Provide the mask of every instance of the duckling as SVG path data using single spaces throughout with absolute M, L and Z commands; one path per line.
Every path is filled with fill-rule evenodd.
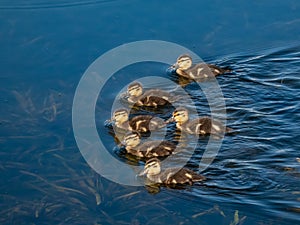
M 203 180 L 207 179 L 203 176 L 198 174 L 193 171 L 186 168 L 167 168 L 166 170 L 162 171 L 161 172 L 161 167 L 160 160 L 156 158 L 152 158 L 148 160 L 147 159 L 144 169 L 140 174 L 141 175 L 146 175 L 147 178 L 152 182 L 156 184 L 174 185 L 179 184 L 187 184 L 191 185 L 195 182 L 205 181 Z
M 157 117 L 154 117 L 150 115 L 142 115 L 134 116 L 133 118 L 129 119 L 129 113 L 127 110 L 122 108 L 114 111 L 112 121 L 114 121 L 114 125 L 118 128 L 126 130 L 135 131 L 142 133 L 146 133 L 152 130 L 155 130 L 164 127 L 166 124 L 163 120 Z
M 131 132 L 133 133 L 128 133 L 125 135 L 123 143 L 127 152 L 133 155 L 143 158 L 162 157 L 171 155 L 174 150 L 176 149 L 176 145 L 174 143 L 167 141 L 149 141 L 142 143 L 141 142 L 141 137 L 138 132 Z
M 231 128 L 225 127 L 224 126 L 221 122 L 214 120 L 208 117 L 202 117 L 191 120 L 189 118 L 189 113 L 187 109 L 182 107 L 180 107 L 175 110 L 171 119 L 170 119 L 166 122 L 171 122 L 175 121 L 176 125 L 177 128 L 182 131 L 186 132 L 190 134 L 198 134 L 203 135 L 210 134 L 214 134 L 218 135 L 219 134 L 223 131 L 228 132 L 232 130 Z
M 154 89 L 148 90 L 144 92 L 142 84 L 138 82 L 134 82 L 130 84 L 129 84 L 127 88 L 127 101 L 132 104 L 134 104 L 137 106 L 143 106 L 154 107 L 163 106 L 171 103 L 175 101 L 176 100 L 174 96 L 167 92 L 159 89 Z
M 203 79 L 208 78 L 213 76 L 217 76 L 221 74 L 223 74 L 227 72 L 231 72 L 231 69 L 227 68 L 221 68 L 215 65 L 208 64 L 204 63 L 200 63 L 195 65 L 193 65 L 192 58 L 187 54 L 185 54 L 178 57 L 176 63 L 171 67 L 175 68 L 176 73 L 181 76 L 190 79 Z

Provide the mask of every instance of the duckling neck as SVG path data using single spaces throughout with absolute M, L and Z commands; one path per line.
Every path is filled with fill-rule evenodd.
M 162 183 L 162 180 L 159 174 L 153 175 L 148 174 L 147 177 L 151 182 L 156 183 Z
M 132 104 L 134 104 L 138 106 L 142 106 L 143 104 L 143 102 L 141 100 L 143 96 L 142 95 L 140 96 L 132 96 L 127 99 L 128 102 Z
M 176 73 L 184 77 L 189 78 L 190 78 L 189 75 L 184 71 L 186 70 L 180 69 L 178 68 L 176 71 Z
M 130 145 L 126 146 L 126 149 L 129 150 L 137 151 L 140 145 L 140 143 L 136 145 Z
M 129 121 L 122 122 L 118 121 L 120 122 L 116 121 L 115 123 L 116 127 L 118 127 L 124 129 L 131 130 L 131 127 L 129 125 Z
M 184 122 L 178 122 L 176 123 L 176 127 L 181 130 L 184 129 L 185 125 L 189 123 L 187 122 L 190 120 L 188 120 Z
M 132 96 L 128 97 L 127 101 L 131 103 L 135 103 L 138 99 L 138 97 L 136 96 Z

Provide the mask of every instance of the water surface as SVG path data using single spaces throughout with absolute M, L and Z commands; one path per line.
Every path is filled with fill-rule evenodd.
M 1 95 L 0 144 L 1 148 L 0 215 L 1 224 L 206 224 L 230 224 L 238 214 L 240 224 L 296 224 L 300 222 L 300 194 L 299 131 L 300 45 L 299 41 L 300 5 L 299 1 L 264 1 L 253 3 L 234 1 L 204 1 L 185 4 L 181 1 L 152 2 L 128 1 L 30 1 L 1 1 L 0 6 L 0 35 Z M 94 172 L 83 159 L 73 137 L 71 118 L 72 102 L 76 87 L 84 71 L 98 56 L 121 44 L 146 39 L 156 39 L 174 42 L 193 50 L 207 62 L 233 67 L 233 73 L 217 78 L 227 104 L 228 125 L 238 131 L 233 135 L 226 135 L 218 155 L 210 167 L 202 173 L 208 178 L 207 182 L 180 190 L 161 188 L 160 192 L 151 195 L 145 187 L 122 186 L 107 180 Z M 134 74 L 127 68 L 117 73 L 118 80 L 111 80 L 110 90 L 104 89 L 97 105 L 96 116 L 100 114 L 97 124 L 101 138 L 112 152 L 116 144 L 113 138 L 103 126 L 105 119 L 109 118 L 111 105 L 116 95 L 126 84 L 142 75 L 153 75 L 175 79 L 166 73 L 167 65 L 146 63 Z M 204 115 L 210 112 L 202 92 L 193 83 L 184 87 L 196 100 L 197 107 Z M 190 168 L 195 170 L 207 139 L 202 138 L 192 160 L 188 163 Z

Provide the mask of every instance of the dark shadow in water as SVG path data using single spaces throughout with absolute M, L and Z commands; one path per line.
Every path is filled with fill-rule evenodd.
M 5 100 L 1 108 L 0 139 L 1 150 L 0 165 L 1 176 L 0 185 L 0 224 L 7 224 L 228 224 L 299 224 L 300 194 L 300 165 L 298 161 L 300 141 L 299 137 L 300 105 L 299 80 L 300 50 L 299 45 L 291 48 L 272 49 L 252 54 L 227 55 L 215 61 L 233 66 L 234 74 L 218 78 L 227 104 L 228 125 L 239 131 L 232 135 L 226 135 L 218 155 L 211 166 L 202 173 L 209 179 L 204 183 L 177 189 L 162 187 L 159 193 L 152 194 L 144 187 L 127 187 L 109 181 L 92 171 L 80 154 L 73 137 L 71 118 L 71 110 L 74 87 L 68 83 L 55 80 L 56 85 L 50 89 L 49 80 L 22 89 L 12 86 L 3 87 Z M 116 144 L 114 138 L 103 125 L 105 120 L 111 117 L 110 113 L 111 103 L 115 96 L 120 90 L 120 86 L 116 81 L 110 91 L 104 92 L 98 100 L 96 111 L 96 122 L 100 138 L 112 152 Z M 199 100 L 202 95 L 191 83 L 185 87 L 192 96 L 197 96 L 197 110 L 209 114 L 207 103 Z M 188 166 L 195 170 L 206 142 L 206 138 L 199 140 L 199 144 Z M 150 63 L 153 73 L 167 77 L 161 65 L 155 66 Z M 149 70 L 140 69 L 139 74 L 148 74 Z M 122 84 L 126 84 L 126 73 L 124 69 Z M 175 137 L 169 134 L 166 139 Z

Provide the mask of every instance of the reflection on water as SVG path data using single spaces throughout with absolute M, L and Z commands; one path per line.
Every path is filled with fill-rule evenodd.
M 40 88 L 33 86 L 25 90 L 6 89 L 6 107 L 1 109 L 2 113 L 1 126 L 2 134 L 0 139 L 1 149 L 1 189 L 0 218 L 1 224 L 161 224 L 169 223 L 181 224 L 291 224 L 299 222 L 300 196 L 300 174 L 299 153 L 296 148 L 299 144 L 299 89 L 300 85 L 298 76 L 300 59 L 300 47 L 270 50 L 252 55 L 231 55 L 214 60 L 222 65 L 231 65 L 235 72 L 218 78 L 227 104 L 228 125 L 238 131 L 233 135 L 226 135 L 221 150 L 213 163 L 203 174 L 209 179 L 204 183 L 178 190 L 161 188 L 160 192 L 142 187 L 130 187 L 118 185 L 103 178 L 91 170 L 80 155 L 72 136 L 70 114 L 73 89 L 62 82 L 53 90 Z M 114 81 L 104 90 L 98 101 L 96 116 L 99 134 L 108 149 L 114 150 L 116 144 L 113 138 L 103 126 L 105 119 L 110 118 L 110 107 L 115 96 L 128 82 L 120 77 L 121 86 Z M 191 83 L 184 87 L 193 95 L 198 109 L 204 114 L 210 114 L 202 92 Z M 196 168 L 205 147 L 206 139 L 202 137 L 192 159 L 187 163 L 190 168 Z M 152 72 L 168 78 L 164 70 L 168 66 L 159 64 Z M 127 77 L 126 70 L 122 70 L 117 76 Z M 112 87 L 116 87 L 112 94 Z M 173 135 L 165 137 L 171 139 Z
M 73 1 L 69 0 L 57 1 L 50 1 L 52 2 L 46 1 L 45 2 L 41 1 L 33 0 L 27 1 L 23 3 L 20 1 L 9 1 L 5 0 L 0 3 L 0 11 L 1 9 L 20 10 L 37 9 L 58 8 L 70 7 L 79 6 L 86 6 L 107 3 L 117 2 L 119 0 L 81 0 Z
M 300 223 L 300 136 L 299 132 L 300 110 L 300 89 L 299 2 L 293 0 L 265 2 L 254 2 L 207 0 L 185 4 L 180 1 L 154 1 L 70 0 L 54 1 L 38 0 L 20 1 L 2 0 L 0 4 L 1 46 L 0 77 L 0 224 L 224 224 L 229 225 L 272 224 L 291 225 Z M 180 189 L 123 186 L 112 182 L 95 173 L 84 160 L 75 143 L 72 128 L 72 103 L 76 86 L 85 69 L 101 54 L 121 44 L 144 39 L 162 39 L 180 44 L 199 54 L 206 62 L 232 68 L 233 72 L 217 78 L 226 102 L 227 124 L 236 131 L 231 135 L 226 135 L 216 159 L 203 173 L 207 178 L 207 182 Z M 111 117 L 111 108 L 116 95 L 129 83 L 143 76 L 161 76 L 180 83 L 191 96 L 201 116 L 210 114 L 209 106 L 204 93 L 193 83 L 166 73 L 167 65 L 148 62 L 136 67 L 124 68 L 114 75 L 118 79 L 111 79 L 99 97 L 96 110 L 96 122 L 99 135 L 108 150 L 122 162 L 134 165 L 144 163 L 117 153 L 115 137 L 103 126 L 105 120 Z M 196 171 L 209 138 L 203 137 L 196 143 L 197 147 L 187 167 Z M 173 126 L 164 138 L 170 140 L 178 139 L 179 135 L 172 132 Z M 162 109 L 158 114 L 166 120 L 171 115 Z

